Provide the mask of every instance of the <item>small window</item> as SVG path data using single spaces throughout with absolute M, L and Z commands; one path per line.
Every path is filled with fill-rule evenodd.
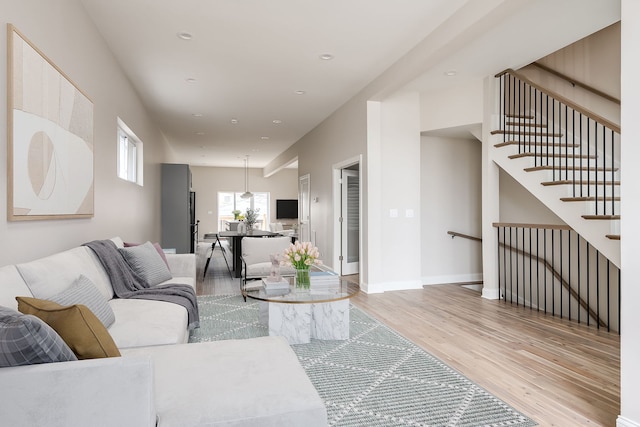
M 143 178 L 143 144 L 119 118 L 118 121 L 118 139 L 117 174 L 119 178 L 135 183 L 139 185 L 143 185 L 142 176 Z

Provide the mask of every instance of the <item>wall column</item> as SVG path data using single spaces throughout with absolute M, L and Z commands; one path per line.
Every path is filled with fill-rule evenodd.
M 492 75 L 484 80 L 484 109 L 482 136 L 482 228 L 483 284 L 482 297 L 489 299 L 500 299 L 499 288 L 499 280 L 497 252 L 498 242 L 496 229 L 491 225 L 495 222 L 499 222 L 500 218 L 499 207 L 499 169 L 492 159 L 492 140 L 490 132 L 497 126 L 499 108 L 496 94 L 497 80 Z
M 621 414 L 616 422 L 618 427 L 640 427 L 640 363 L 640 311 L 637 307 L 640 300 L 640 287 L 637 282 L 640 275 L 640 264 L 637 257 L 640 252 L 640 223 L 637 219 L 640 215 L 640 188 L 637 184 L 640 180 L 640 144 L 636 143 L 640 137 L 640 123 L 637 118 L 640 107 L 640 60 L 637 54 L 637 46 L 640 39 L 640 3 L 636 0 L 622 0 L 621 47 L 621 127 L 622 131 L 621 148 L 621 233 L 621 365 L 620 373 L 621 387 Z

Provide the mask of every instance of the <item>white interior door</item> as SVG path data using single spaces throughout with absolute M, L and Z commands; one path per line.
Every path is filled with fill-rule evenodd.
M 341 271 L 342 275 L 355 274 L 359 273 L 359 220 L 360 216 L 359 207 L 360 203 L 359 196 L 360 192 L 359 187 L 359 171 L 343 169 L 341 183 L 341 207 L 342 211 L 341 218 L 341 239 L 342 243 L 341 258 Z
M 299 177 L 299 226 L 298 237 L 300 241 L 311 241 L 310 234 L 310 178 L 309 174 Z

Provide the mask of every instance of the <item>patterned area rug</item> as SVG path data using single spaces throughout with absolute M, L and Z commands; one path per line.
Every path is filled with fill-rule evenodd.
M 292 347 L 326 405 L 330 425 L 354 427 L 368 426 L 533 426 L 537 424 L 529 419 L 380 322 L 372 318 L 356 307 L 350 306 L 350 339 L 345 341 L 325 341 L 313 340 L 308 344 L 293 345 Z M 258 303 L 249 299 L 246 303 L 239 295 L 229 296 L 207 296 L 199 297 L 201 327 L 191 333 L 190 342 L 198 342 L 255 337 L 269 335 L 266 326 L 260 324 L 258 318 Z

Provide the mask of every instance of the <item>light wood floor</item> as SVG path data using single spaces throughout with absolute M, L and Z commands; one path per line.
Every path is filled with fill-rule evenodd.
M 500 301 L 482 299 L 478 292 L 456 285 L 438 285 L 419 290 L 398 291 L 379 294 L 360 294 L 352 299 L 352 303 L 383 322 L 476 383 L 543 426 L 615 426 L 615 420 L 619 412 L 620 388 L 619 336 L 549 316 Z M 239 293 L 239 279 L 230 279 L 218 248 L 204 280 L 202 276 L 206 246 L 201 244 L 198 268 L 198 294 L 222 294 Z

